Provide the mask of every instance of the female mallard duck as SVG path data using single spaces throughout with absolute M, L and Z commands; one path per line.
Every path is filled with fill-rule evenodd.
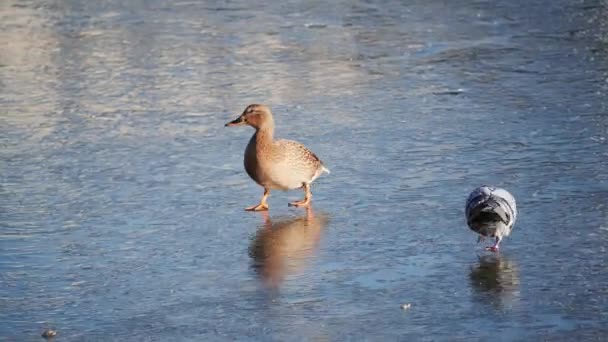
M 225 126 L 250 125 L 256 130 L 245 149 L 244 162 L 245 170 L 251 178 L 264 188 L 264 194 L 259 204 L 244 209 L 250 211 L 257 211 L 268 210 L 267 198 L 271 189 L 285 190 L 303 188 L 305 193 L 304 200 L 289 203 L 290 206 L 301 207 L 308 207 L 312 196 L 309 185 L 324 172 L 330 173 L 317 156 L 300 143 L 288 140 L 273 140 L 274 128 L 274 121 L 271 111 L 267 106 L 258 104 L 250 104 L 238 118 L 226 124 Z
M 515 199 L 507 190 L 499 188 L 487 186 L 481 186 L 473 191 L 469 196 L 467 200 L 465 212 L 467 223 L 472 230 L 480 235 L 478 241 L 482 241 L 484 237 L 494 237 L 495 241 L 494 245 L 485 249 L 497 252 L 501 241 L 503 237 L 510 235 L 517 217 L 517 211 Z

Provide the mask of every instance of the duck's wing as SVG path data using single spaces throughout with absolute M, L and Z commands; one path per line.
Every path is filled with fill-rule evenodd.
M 295 167 L 305 168 L 314 172 L 323 166 L 323 163 L 318 156 L 302 144 L 295 141 L 282 139 L 275 141 L 275 147 L 280 153 L 283 159 L 285 160 Z

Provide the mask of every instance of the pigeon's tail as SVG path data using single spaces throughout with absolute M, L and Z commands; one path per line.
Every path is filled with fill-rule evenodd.
M 516 219 L 517 214 L 515 201 L 512 195 L 503 189 L 488 187 L 480 187 L 471 193 L 467 201 L 466 210 L 467 223 L 472 230 L 484 236 L 497 237 L 501 238 L 510 234 Z

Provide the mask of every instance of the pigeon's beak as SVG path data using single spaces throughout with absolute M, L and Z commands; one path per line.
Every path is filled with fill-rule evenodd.
M 245 121 L 242 116 L 239 116 L 238 118 L 225 124 L 225 127 L 234 126 L 239 126 L 245 124 Z

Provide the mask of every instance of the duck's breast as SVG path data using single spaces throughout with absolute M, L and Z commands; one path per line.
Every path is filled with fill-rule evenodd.
M 256 138 L 254 134 L 250 140 L 245 150 L 244 157 L 244 167 L 248 175 L 255 181 L 259 184 L 263 186 L 263 176 L 259 166 L 257 154 L 256 142 Z

